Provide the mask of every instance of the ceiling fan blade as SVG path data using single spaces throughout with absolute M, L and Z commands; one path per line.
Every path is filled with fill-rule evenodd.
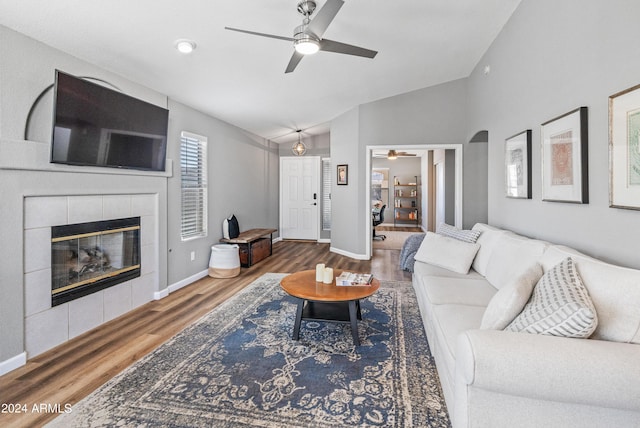
M 321 38 L 330 24 L 333 20 L 340 9 L 344 4 L 344 0 L 328 0 L 325 4 L 318 12 L 309 24 L 307 28 L 307 32 L 311 32 L 319 38 Z
M 238 32 L 245 33 L 253 35 L 265 37 L 277 39 L 293 42 L 294 40 L 293 38 L 268 34 L 245 30 L 229 27 L 225 27 L 225 29 Z
M 326 39 L 322 39 L 320 42 L 320 50 L 322 51 L 338 53 L 352 55 L 369 58 L 374 58 L 378 52 L 356 46 L 334 41 Z
M 288 73 L 293 72 L 301 60 L 304 56 L 304 55 L 296 51 L 294 51 L 294 52 L 287 67 L 284 73 Z

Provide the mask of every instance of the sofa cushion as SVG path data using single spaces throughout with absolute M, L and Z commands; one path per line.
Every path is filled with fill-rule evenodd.
M 457 304 L 486 307 L 495 295 L 497 290 L 483 278 L 470 278 L 462 279 L 447 277 L 424 277 L 425 294 L 431 305 L 452 304 Z
M 445 223 L 440 223 L 436 229 L 436 233 L 456 239 L 460 240 L 464 242 L 475 243 L 482 232 L 479 230 L 464 230 L 454 226 L 449 225 Z
M 508 284 L 516 277 L 520 275 L 540 258 L 549 244 L 546 242 L 528 238 L 509 232 L 499 236 L 497 241 L 496 246 L 491 255 L 486 270 L 486 277 L 489 282 L 498 289 L 502 288 Z
M 521 313 L 506 327 L 508 331 L 542 334 L 565 337 L 588 338 L 593 332 L 597 325 L 597 315 L 588 293 L 582 282 L 571 258 L 567 258 L 550 270 L 546 272 L 535 287 L 530 300 Z
M 458 335 L 467 330 L 479 328 L 484 311 L 484 307 L 451 304 L 453 305 L 438 305 L 433 307 L 433 311 L 434 315 L 433 320 L 435 324 L 433 329 L 437 338 L 436 343 L 440 349 L 440 353 L 444 358 L 447 371 L 445 374 L 448 378 L 450 385 L 453 385 L 455 370 L 455 354 Z M 439 373 L 441 377 L 443 373 Z
M 542 276 L 543 272 L 542 266 L 536 263 L 514 280 L 510 284 L 499 290 L 493 297 L 489 303 L 483 317 L 480 329 L 488 329 L 503 330 L 520 314 L 527 303 L 535 286 Z
M 467 274 L 475 256 L 480 246 L 475 243 L 469 243 L 445 236 L 439 235 L 431 232 L 427 232 L 423 241 L 414 258 L 419 261 L 432 264 L 458 273 Z
M 499 237 L 508 232 L 506 231 L 495 227 L 480 223 L 478 223 L 473 226 L 472 230 L 481 232 L 481 233 L 476 242 L 481 245 L 472 265 L 473 269 L 478 272 L 483 276 L 486 276 L 486 271 L 489 260 L 490 257 L 497 244 Z
M 434 276 L 452 278 L 457 278 L 466 279 L 470 278 L 477 279 L 483 279 L 484 277 L 477 272 L 472 269 L 471 268 L 467 274 L 453 272 L 453 271 L 440 267 L 427 263 L 417 261 L 414 266 L 414 276 Z
M 546 271 L 567 257 L 571 257 L 584 284 L 588 291 L 596 310 L 598 318 L 598 325 L 591 338 L 595 339 L 640 344 L 640 270 L 626 268 L 610 264 L 590 257 L 568 247 L 557 245 L 550 246 L 540 261 Z

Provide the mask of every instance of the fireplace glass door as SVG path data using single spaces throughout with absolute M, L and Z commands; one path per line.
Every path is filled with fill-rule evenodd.
M 61 226 L 52 229 L 52 301 L 54 305 L 95 292 L 140 275 L 140 257 L 139 238 L 140 232 L 139 217 L 126 219 Z M 132 220 L 130 225 L 125 220 Z

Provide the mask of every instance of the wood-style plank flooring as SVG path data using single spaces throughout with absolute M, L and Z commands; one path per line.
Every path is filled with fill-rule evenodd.
M 405 225 L 407 226 L 395 226 L 392 224 L 384 224 L 384 223 L 377 226 L 376 225 L 376 230 L 379 231 L 387 231 L 410 232 L 414 232 L 419 233 L 423 231 L 420 227 Z
M 28 361 L 26 365 L 0 378 L 0 427 L 38 427 L 55 418 L 58 414 L 47 412 L 33 412 L 34 406 L 47 405 L 50 411 L 55 410 L 57 405 L 64 411 L 65 405 L 73 405 L 123 370 L 162 344 L 263 274 L 269 272 L 286 273 L 315 268 L 316 263 L 324 263 L 328 266 L 340 269 L 372 273 L 380 280 L 401 280 L 410 281 L 411 275 L 398 269 L 399 250 L 375 250 L 371 261 L 360 261 L 329 252 L 329 244 L 320 244 L 313 242 L 285 241 L 274 244 L 272 256 L 249 268 L 243 268 L 240 276 L 228 279 L 217 279 L 206 277 L 173 293 L 161 300 L 151 302 Z M 15 413 L 15 405 L 25 406 L 27 413 Z M 1 413 L 13 409 L 13 413 Z

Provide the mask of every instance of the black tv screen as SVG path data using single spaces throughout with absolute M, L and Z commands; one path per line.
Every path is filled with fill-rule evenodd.
M 168 110 L 132 97 L 84 79 L 56 70 L 54 94 L 54 110 L 51 158 L 52 163 L 161 171 L 165 170 L 168 118 Z

